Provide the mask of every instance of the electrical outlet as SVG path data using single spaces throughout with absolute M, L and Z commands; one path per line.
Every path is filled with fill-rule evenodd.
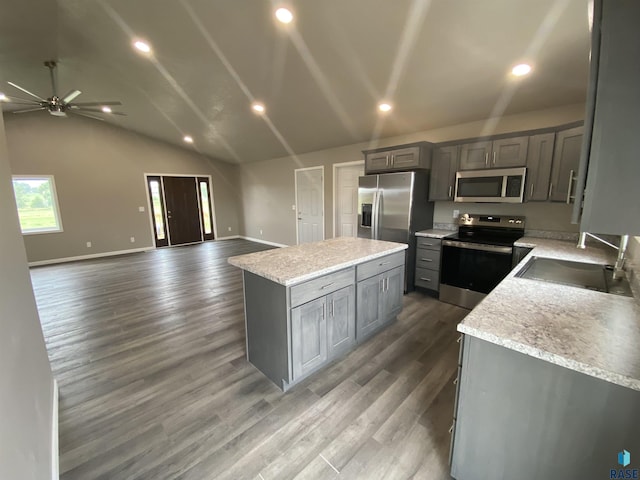
M 260 228 L 259 232 L 262 237 L 263 234 L 263 230 L 261 229 Z
M 456 220 L 459 216 L 460 211 L 456 209 L 457 210 L 453 210 L 453 218 L 456 218 Z
M 130 237 L 130 241 L 131 243 L 135 243 L 135 237 L 131 236 L 133 237 Z
M 138 208 L 139 212 L 143 212 L 145 211 L 145 207 L 143 206 L 139 206 Z
M 232 229 L 229 225 L 228 230 L 230 233 L 232 230 Z
M 86 246 L 87 248 L 91 248 L 92 247 L 92 243 L 93 242 L 90 241 L 86 242 Z
M 292 206 L 292 211 L 296 211 L 296 206 L 294 203 Z

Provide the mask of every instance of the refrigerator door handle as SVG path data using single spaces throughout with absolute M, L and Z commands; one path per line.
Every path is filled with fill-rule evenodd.
M 375 210 L 375 239 L 380 240 L 380 227 L 381 207 L 383 191 L 378 189 L 374 198 L 375 204 L 376 205 Z
M 378 191 L 376 190 L 373 194 L 372 216 L 371 221 L 371 239 L 376 239 L 377 219 L 377 201 Z

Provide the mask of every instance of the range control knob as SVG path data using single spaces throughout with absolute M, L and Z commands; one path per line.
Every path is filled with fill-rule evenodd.
M 516 225 L 517 224 L 521 224 L 522 222 L 522 220 L 518 219 L 519 220 L 515 220 Z

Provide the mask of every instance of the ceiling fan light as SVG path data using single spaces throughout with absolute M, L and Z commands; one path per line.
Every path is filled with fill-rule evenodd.
M 135 48 L 141 52 L 145 53 L 149 53 L 151 52 L 151 48 L 149 44 L 143 41 L 140 40 L 136 40 L 133 44 Z

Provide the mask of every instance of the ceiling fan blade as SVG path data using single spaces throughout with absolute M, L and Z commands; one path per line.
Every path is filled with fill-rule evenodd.
M 81 112 L 76 110 L 72 111 L 67 110 L 67 113 L 69 113 L 73 115 L 76 115 L 85 117 L 97 120 L 104 121 L 104 119 L 96 116 L 84 113 Z
M 46 110 L 46 107 L 38 107 L 34 108 L 30 108 L 18 110 L 11 111 L 11 113 L 24 113 L 31 112 L 35 111 Z
M 14 83 L 9 81 L 8 84 L 29 95 L 37 99 L 42 102 L 47 102 L 47 100 L 42 98 L 39 96 L 21 87 Z
M 92 108 L 76 107 L 78 108 L 73 108 L 74 113 L 75 112 L 91 112 L 102 113 L 110 115 L 122 115 L 126 116 L 126 114 L 121 112 L 117 112 L 109 111 L 111 112 L 106 112 L 100 109 Z
M 67 106 L 73 107 L 72 108 L 76 107 L 95 106 L 118 106 L 122 105 L 122 102 L 118 101 L 106 101 L 102 102 L 85 102 L 73 103 Z
M 6 100 L 2 100 L 2 103 L 12 104 L 31 105 L 35 106 L 38 105 L 42 106 L 42 102 L 37 101 L 28 99 L 24 99 L 19 97 L 5 96 Z
M 82 93 L 80 90 L 73 90 L 68 93 L 62 98 L 62 102 L 67 103 L 71 102 L 78 96 Z

